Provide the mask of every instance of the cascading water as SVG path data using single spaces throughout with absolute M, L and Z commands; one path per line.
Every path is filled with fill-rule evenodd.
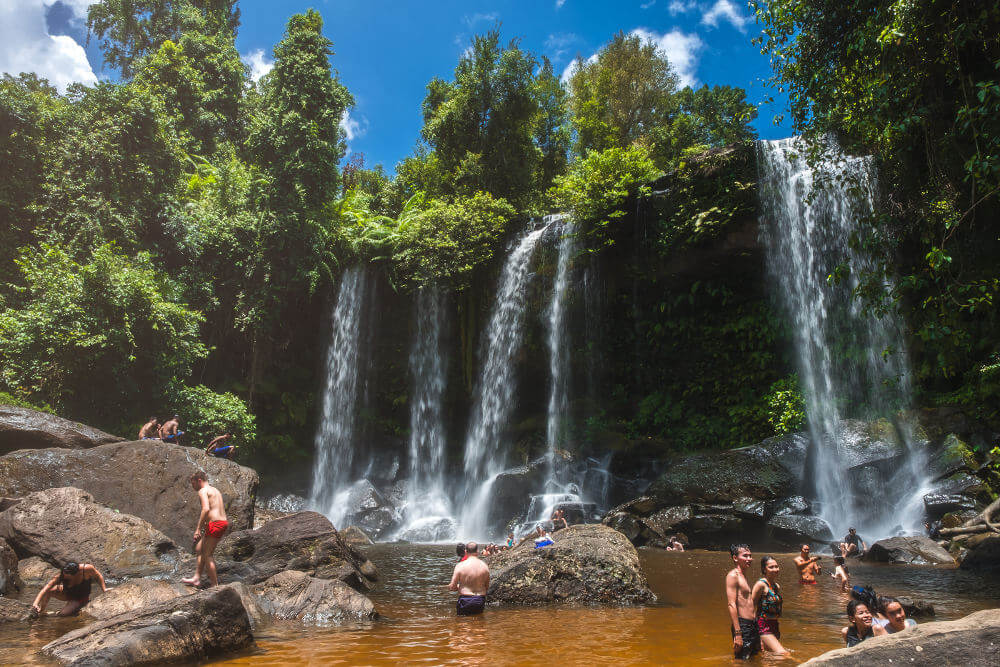
M 553 218 L 559 237 L 557 267 L 548 314 L 548 341 L 551 384 L 547 418 L 547 446 L 549 455 L 553 455 L 565 436 L 563 432 L 568 405 L 569 366 L 566 324 L 566 303 L 569 284 L 570 266 L 576 246 L 576 237 L 571 227 L 570 218 L 564 214 Z
M 910 405 L 910 383 L 898 312 L 889 307 L 880 316 L 864 309 L 856 295 L 859 275 L 875 271 L 875 259 L 851 242 L 854 235 L 866 236 L 863 220 L 873 213 L 876 182 L 872 159 L 843 156 L 834 146 L 828 146 L 821 158 L 810 165 L 805 144 L 798 138 L 758 143 L 762 212 L 761 235 L 768 254 L 769 269 L 793 324 L 800 379 L 806 403 L 811 445 L 806 472 L 819 513 L 839 537 L 850 524 L 873 538 L 890 534 L 896 526 L 915 531 L 920 526 L 925 485 L 921 471 L 923 451 L 907 423 L 892 416 Z M 889 459 L 887 479 L 878 487 L 878 497 L 867 497 L 847 469 L 857 463 L 857 452 L 848 447 L 846 417 L 889 418 L 896 427 L 900 459 Z M 838 267 L 849 266 L 847 275 Z
M 454 526 L 449 498 L 445 488 L 444 469 L 446 444 L 443 415 L 443 399 L 446 382 L 447 360 L 442 349 L 442 323 L 444 316 L 444 296 L 438 287 L 421 288 L 417 294 L 417 329 L 409 360 L 413 383 L 410 423 L 409 458 L 409 478 L 406 491 L 405 524 L 398 534 L 401 539 L 424 541 L 440 541 L 454 538 Z
M 460 521 L 463 535 L 485 537 L 487 533 L 486 512 L 493 481 L 507 463 L 506 451 L 502 446 L 500 435 L 509 418 L 515 386 L 514 357 L 521 344 L 531 261 L 536 246 L 556 220 L 557 216 L 546 216 L 541 225 L 529 230 L 519 241 L 508 257 L 502 272 L 494 307 L 485 333 L 485 356 L 478 380 L 475 400 L 465 445 L 464 464 L 464 502 Z
M 368 277 L 363 267 L 357 266 L 345 270 L 331 317 L 331 334 L 326 361 L 326 378 L 323 396 L 322 413 L 315 440 L 316 453 L 310 503 L 340 528 L 343 519 L 346 497 L 351 491 L 356 405 L 358 397 L 362 314 L 368 286 Z

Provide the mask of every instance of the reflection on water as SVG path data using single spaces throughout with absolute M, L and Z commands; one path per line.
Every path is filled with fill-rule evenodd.
M 384 577 L 380 589 L 370 596 L 383 618 L 370 626 L 305 630 L 294 624 L 278 624 L 258 633 L 256 648 L 213 665 L 436 664 L 614 664 L 618 665 L 669 664 L 732 665 L 723 580 L 733 561 L 724 553 L 690 551 L 679 553 L 640 549 L 645 570 L 660 602 L 652 606 L 628 608 L 564 607 L 489 608 L 481 617 L 455 617 L 454 594 L 445 590 L 455 560 L 453 549 L 447 546 L 375 545 L 366 549 Z M 948 568 L 854 565 L 851 570 L 852 584 L 871 585 L 884 594 L 910 595 L 936 604 L 939 620 L 950 620 L 995 605 L 1000 593 L 1000 581 Z M 794 651 L 792 664 L 840 646 L 839 630 L 845 623 L 846 594 L 840 593 L 825 571 L 818 586 L 799 586 L 791 555 L 779 555 L 784 596 L 781 643 Z M 0 648 L 4 662 L 24 662 L 34 650 L 80 622 L 47 620 L 34 624 L 27 641 L 22 630 L 0 627 Z

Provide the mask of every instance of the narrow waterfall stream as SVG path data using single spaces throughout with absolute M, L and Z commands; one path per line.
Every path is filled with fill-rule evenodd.
M 325 383 L 321 416 L 316 435 L 316 461 L 314 465 L 310 504 L 325 514 L 337 526 L 341 525 L 353 481 L 352 470 L 356 446 L 354 437 L 360 381 L 360 349 L 362 333 L 361 321 L 368 289 L 368 275 L 363 267 L 355 266 L 345 270 L 331 316 L 330 344 L 327 351 Z
M 548 313 L 548 344 L 550 364 L 551 390 L 548 405 L 546 441 L 549 454 L 553 455 L 565 436 L 563 432 L 568 404 L 569 370 L 569 354 L 566 325 L 566 301 L 568 292 L 571 260 L 576 246 L 576 237 L 571 228 L 569 216 L 561 215 L 554 219 L 556 225 L 555 230 L 559 235 L 557 267 Z
M 492 313 L 485 332 L 485 353 L 479 376 L 464 454 L 464 501 L 460 521 L 462 535 L 485 537 L 489 532 L 486 523 L 486 505 L 489 501 L 492 482 L 507 464 L 507 453 L 499 437 L 510 416 L 515 386 L 515 377 L 513 359 L 522 341 L 527 287 L 531 275 L 530 267 L 535 248 L 556 220 L 557 216 L 547 216 L 541 223 L 523 235 L 508 257 L 502 272 Z
M 872 159 L 845 156 L 831 146 L 816 165 L 808 162 L 805 144 L 795 138 L 758 143 L 758 168 L 760 173 L 762 214 L 760 233 L 767 251 L 770 275 L 791 320 L 811 442 L 807 472 L 807 489 L 817 502 L 816 512 L 829 523 L 837 536 L 853 525 L 873 539 L 899 530 L 914 531 L 921 527 L 923 483 L 923 444 L 916 442 L 910 425 L 895 415 L 910 406 L 911 389 L 899 315 L 892 307 L 879 316 L 865 310 L 855 294 L 860 274 L 875 270 L 874 258 L 860 249 L 864 243 L 852 243 L 852 235 L 867 236 L 863 220 L 873 212 L 876 196 L 876 177 Z M 878 498 L 861 487 L 848 469 L 868 461 L 868 453 L 851 446 L 851 433 L 845 422 L 848 417 L 887 420 L 895 431 L 898 448 L 877 484 Z
M 435 542 L 455 538 L 455 529 L 450 502 L 446 488 L 444 471 L 446 442 L 444 429 L 443 398 L 446 382 L 447 357 L 442 346 L 442 326 L 445 315 L 444 294 L 436 286 L 419 289 L 416 298 L 417 326 L 409 361 L 413 384 L 411 402 L 409 449 L 409 474 L 404 512 L 405 521 L 398 535 L 400 539 Z

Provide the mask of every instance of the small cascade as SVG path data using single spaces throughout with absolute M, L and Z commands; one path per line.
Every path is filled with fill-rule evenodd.
M 556 449 L 562 444 L 566 435 L 563 431 L 566 419 L 568 404 L 569 367 L 566 316 L 566 303 L 569 284 L 570 266 L 576 247 L 576 235 L 572 229 L 569 215 L 552 216 L 559 238 L 557 267 L 548 314 L 548 344 L 550 360 L 551 389 L 548 406 L 546 442 L 549 454 L 554 454 Z
M 446 444 L 443 416 L 443 399 L 446 382 L 447 359 L 442 348 L 442 324 L 445 313 L 443 292 L 435 286 L 419 289 L 416 300 L 417 326 L 409 361 L 413 384 L 411 404 L 409 451 L 409 477 L 406 489 L 406 504 L 403 510 L 405 521 L 398 534 L 399 539 L 426 541 L 441 541 L 455 538 L 450 503 L 445 487 L 444 469 Z
M 316 459 L 314 466 L 310 504 L 329 518 L 337 527 L 341 527 L 346 499 L 352 488 L 352 469 L 355 451 L 354 435 L 356 422 L 356 405 L 359 392 L 360 350 L 362 334 L 362 314 L 368 288 L 367 272 L 360 265 L 347 269 L 343 275 L 331 316 L 331 331 L 326 360 L 326 376 L 320 421 L 315 439 Z
M 805 144 L 795 138 L 781 141 L 757 142 L 762 206 L 761 236 L 768 253 L 769 270 L 793 324 L 800 380 L 807 405 L 807 418 L 812 443 L 806 473 L 819 515 L 829 523 L 838 537 L 851 525 L 873 538 L 889 535 L 898 525 L 907 530 L 918 530 L 922 518 L 923 472 L 923 447 L 914 440 L 911 426 L 892 417 L 910 405 L 911 388 L 899 314 L 890 307 L 880 317 L 864 309 L 855 294 L 859 274 L 875 270 L 874 258 L 859 249 L 864 243 L 851 243 L 854 236 L 864 239 L 871 232 L 862 227 L 862 221 L 872 214 L 876 193 L 876 179 L 872 159 L 845 156 L 831 145 L 815 165 L 807 161 Z M 858 487 L 858 478 L 847 471 L 866 457 L 848 442 L 846 418 L 887 419 L 895 426 L 903 460 L 886 461 L 886 476 L 876 497 Z M 851 269 L 845 277 L 842 266 Z
M 475 399 L 465 446 L 464 466 L 466 498 L 460 524 L 464 535 L 482 537 L 486 536 L 485 516 L 493 481 L 507 463 L 507 453 L 500 440 L 500 434 L 507 425 L 511 410 L 515 386 L 514 359 L 522 341 L 527 287 L 531 276 L 530 267 L 535 248 L 556 220 L 557 216 L 546 216 L 540 224 L 530 229 L 520 239 L 508 257 L 503 268 L 493 310 L 485 332 L 485 354 L 478 380 Z

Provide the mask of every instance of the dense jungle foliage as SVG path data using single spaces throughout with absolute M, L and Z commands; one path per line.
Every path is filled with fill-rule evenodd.
M 460 322 L 460 391 L 471 383 L 476 323 L 483 320 L 505 245 L 531 218 L 562 210 L 573 214 L 581 239 L 579 260 L 612 276 L 599 335 L 607 388 L 579 426 L 578 437 L 593 443 L 645 439 L 664 449 L 743 445 L 800 426 L 803 408 L 779 321 L 763 291 L 761 262 L 754 252 L 756 208 L 751 126 L 757 112 L 739 87 L 682 88 L 670 63 L 648 42 L 620 32 L 592 60 L 578 60 L 568 81 L 560 81 L 551 64 L 493 30 L 474 38 L 449 79 L 428 81 L 420 139 L 392 174 L 347 151 L 341 122 L 354 100 L 336 76 L 334 50 L 316 10 L 290 17 L 270 73 L 253 82 L 234 45 L 240 18 L 236 0 L 103 0 L 90 6 L 88 28 L 120 79 L 61 93 L 29 73 L 0 83 L 0 401 L 33 404 L 128 436 L 149 415 L 179 411 L 195 445 L 222 431 L 236 432 L 252 462 L 299 462 L 311 456 L 315 404 L 332 290 L 345 266 L 361 261 L 375 264 L 396 296 L 433 283 L 451 292 Z M 996 267 L 1000 126 L 1000 10 L 987 4 L 918 0 L 849 2 L 764 0 L 754 3 L 779 84 L 791 91 L 793 121 L 809 138 L 836 135 L 847 149 L 879 155 L 889 212 L 875 222 L 893 251 L 885 270 L 898 273 L 899 299 L 911 324 L 921 386 L 931 400 L 962 403 L 994 418 L 1000 384 L 994 296 L 1000 284 Z M 406 369 L 396 363 L 385 386 L 384 432 L 405 431 Z M 712 260 L 713 245 L 723 239 L 747 240 L 734 257 Z

